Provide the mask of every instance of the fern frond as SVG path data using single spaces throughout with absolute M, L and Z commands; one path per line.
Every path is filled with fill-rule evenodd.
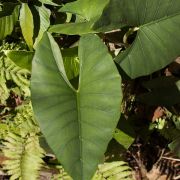
M 3 75 L 1 75 L 2 73 L 1 69 L 0 72 L 1 70 L 0 75 L 0 104 L 6 105 L 6 101 L 8 98 L 10 94 L 9 90 L 6 85 L 6 81 L 3 77 Z
M 28 70 L 24 69 L 22 69 L 19 67 L 9 59 L 8 58 L 4 58 L 4 65 L 5 71 L 4 69 L 5 78 L 8 80 L 12 80 L 22 91 L 24 95 L 24 96 L 29 97 L 30 95 L 30 88 L 29 90 L 30 80 L 29 82 L 30 72 Z
M 31 104 L 29 103 L 30 104 L 23 105 L 17 109 L 17 113 L 16 115 L 10 123 L 9 126 L 9 131 L 4 139 L 4 140 L 3 144 L 4 146 L 2 150 L 6 158 L 8 158 L 9 159 L 4 162 L 4 166 L 3 169 L 6 170 L 9 175 L 11 175 L 10 180 L 16 180 L 14 179 L 25 180 L 35 180 L 38 178 L 39 174 L 39 170 L 41 169 L 43 162 L 42 158 L 43 158 L 45 153 L 43 149 L 40 147 L 39 140 L 39 135 L 40 131 L 39 127 L 36 122 L 34 117 Z
M 30 135 L 24 138 L 18 135 L 13 133 L 9 133 L 5 139 L 5 142 L 3 142 L 4 146 L 5 146 L 3 150 L 4 155 L 9 159 L 4 162 L 4 166 L 3 169 L 7 170 L 7 174 L 11 175 L 10 180 L 20 179 L 21 180 L 36 180 L 39 175 L 39 173 L 38 173 L 42 166 L 43 162 L 42 157 L 44 156 L 44 152 L 42 148 L 39 146 L 39 142 L 38 138 L 35 134 L 30 136 Z
M 6 104 L 6 100 L 7 100 L 10 94 L 9 90 L 6 85 L 6 79 L 4 78 L 4 74 L 3 61 L 1 56 L 0 61 L 0 103 L 4 105 Z
M 92 180 L 100 180 L 98 179 L 104 180 L 108 179 L 109 180 L 130 180 L 130 179 L 132 180 L 132 172 L 130 168 L 127 164 L 126 162 L 120 161 L 116 161 L 118 162 L 105 163 L 101 165 L 98 166 L 98 170 L 96 174 L 95 175 Z
M 4 51 L 5 50 L 27 50 L 27 46 L 24 40 L 20 37 L 19 41 L 18 42 L 16 38 L 16 43 L 14 42 L 8 43 L 8 41 L 7 43 L 5 39 L 3 40 L 1 45 L 0 48 L 0 52 Z
M 59 174 L 55 174 L 51 179 L 52 180 L 73 180 L 65 171 L 63 167 L 61 166 L 56 167 L 58 168 L 59 172 Z
M 115 162 L 105 163 L 98 166 L 98 169 L 95 174 L 92 180 L 133 180 L 132 175 L 132 171 L 130 167 L 128 166 L 126 162 L 121 161 L 117 161 Z M 59 174 L 54 176 L 52 179 L 53 180 L 72 180 L 72 179 L 64 170 L 62 166 L 60 166 L 59 169 Z
M 37 134 L 40 133 L 40 129 L 35 119 L 33 112 L 31 103 L 28 104 L 21 107 L 21 105 L 18 109 L 18 111 L 15 117 L 14 118 L 14 122 L 13 127 L 16 126 L 14 127 L 18 128 L 20 134 L 24 137 L 28 134 L 32 134 L 33 133 Z

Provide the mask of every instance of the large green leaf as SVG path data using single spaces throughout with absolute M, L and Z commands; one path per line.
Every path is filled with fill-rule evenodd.
M 65 4 L 60 10 L 62 12 L 66 12 L 78 15 L 79 16 L 81 16 L 81 22 L 76 21 L 75 23 L 62 24 L 54 25 L 48 30 L 51 32 L 53 32 L 65 34 L 72 34 L 70 35 L 78 34 L 82 34 L 93 33 L 97 31 L 92 29 L 92 28 L 97 19 L 100 17 L 104 8 L 107 4 L 110 1 L 108 0 L 99 0 L 77 0 L 77 1 Z
M 81 16 L 88 21 L 89 21 L 94 18 L 101 15 L 103 10 L 105 6 L 109 1 L 110 0 L 104 0 L 102 3 L 102 0 L 79 0 L 74 2 L 68 3 L 61 8 L 61 12 L 68 12 L 73 14 L 77 14 Z
M 48 143 L 68 173 L 72 176 L 74 180 L 88 180 L 93 176 L 98 164 L 102 159 L 108 143 L 112 137 L 112 135 L 118 121 L 120 113 L 120 104 L 122 96 L 121 89 L 121 82 L 119 74 L 107 49 L 105 46 L 96 35 L 88 35 L 81 38 L 79 45 L 80 71 L 79 84 L 78 90 L 74 89 L 68 80 L 64 70 L 63 61 L 58 46 L 55 42 L 50 34 L 45 34 L 38 46 L 33 60 L 31 84 L 33 108 L 38 121 Z
M 45 31 L 47 31 L 47 30 L 50 25 L 50 17 L 51 13 L 49 9 L 48 9 L 44 6 L 42 4 L 42 6 L 38 8 L 40 19 L 40 27 L 39 32 L 34 44 L 34 48 L 35 48 L 41 39 Z
M 16 6 L 13 11 L 11 15 L 4 16 L 0 18 L 0 40 L 4 39 L 6 36 L 12 33 L 14 26 L 18 19 L 19 11 L 19 6 Z
M 31 49 L 32 51 L 33 47 L 33 35 L 34 29 L 33 16 L 29 7 L 27 3 L 22 3 L 22 5 L 20 11 L 20 18 L 19 16 L 20 24 L 23 36 L 30 50 Z
M 109 5 L 104 11 L 102 16 L 98 22 L 94 26 L 95 29 L 100 28 L 101 30 L 108 27 L 111 29 L 117 29 L 125 24 L 129 26 L 134 26 L 139 27 L 139 32 L 138 30 L 137 36 L 134 42 L 125 52 L 118 55 L 115 60 L 119 63 L 122 68 L 131 78 L 135 78 L 140 76 L 147 75 L 164 67 L 171 62 L 178 56 L 180 52 L 180 48 L 179 44 L 180 40 L 180 1 L 176 0 L 120 0 L 111 0 Z

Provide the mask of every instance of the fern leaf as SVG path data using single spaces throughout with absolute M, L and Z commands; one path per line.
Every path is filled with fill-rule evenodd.
M 38 173 L 43 163 L 42 157 L 44 156 L 44 152 L 42 148 L 39 146 L 39 142 L 38 138 L 35 134 L 27 137 L 26 138 L 22 138 L 21 136 L 11 133 L 9 133 L 6 139 L 5 137 L 6 142 L 3 143 L 5 147 L 4 147 L 3 151 L 4 155 L 9 159 L 4 162 L 4 168 L 11 177 L 9 178 L 12 180 L 18 179 L 27 180 L 36 180 L 39 174 L 40 173 Z
M 2 69 L 0 71 L 1 71 L 0 74 L 0 103 L 4 105 L 6 105 L 6 101 L 8 98 L 10 94 L 9 90 L 6 85 L 6 80 L 4 79 Z
M 33 111 L 32 109 L 32 105 L 30 104 L 26 104 L 28 105 L 23 105 L 23 106 L 18 108 L 18 112 L 15 117 L 14 120 L 15 126 L 18 128 L 21 135 L 21 136 L 25 137 L 28 134 L 34 133 L 36 134 L 40 133 L 40 129 L 34 117 Z
M 6 100 L 7 100 L 10 94 L 9 95 L 9 90 L 6 85 L 6 79 L 4 77 L 4 70 L 2 56 L 0 59 L 0 95 L 1 99 L 0 97 L 0 103 L 5 105 L 6 104 Z
M 132 175 L 132 171 L 130 167 L 128 166 L 126 162 L 120 161 L 115 162 L 105 163 L 98 166 L 98 169 L 95 174 L 92 180 L 133 180 Z M 60 173 L 52 178 L 52 180 L 62 180 L 60 179 L 67 180 L 72 180 L 72 179 L 64 170 L 62 166 L 60 166 L 59 169 Z
M 6 79 L 9 80 L 13 80 L 16 85 L 21 89 L 24 95 L 24 96 L 28 97 L 30 96 L 30 92 L 29 88 L 30 82 L 28 78 L 29 78 L 30 74 L 30 72 L 28 70 L 24 69 L 22 69 L 19 67 L 9 59 L 7 58 L 5 58 L 4 61 L 5 67 L 5 71 L 4 71 Z
M 57 167 L 59 171 L 59 174 L 54 175 L 52 178 L 52 180 L 61 180 L 59 179 L 66 180 L 73 180 L 65 171 L 62 166 L 59 166 Z
M 4 162 L 4 166 L 3 169 L 6 170 L 9 175 L 11 175 L 10 180 L 16 180 L 14 179 L 25 180 L 35 180 L 38 178 L 39 174 L 39 170 L 41 169 L 43 162 L 44 150 L 40 147 L 39 142 L 38 135 L 40 132 L 40 130 L 35 120 L 33 113 L 31 104 L 29 103 L 30 104 L 23 105 L 17 108 L 17 113 L 16 115 L 11 122 L 9 129 L 10 129 L 5 138 L 3 144 L 4 146 L 2 150 L 4 154 L 4 155 L 9 159 Z
M 115 180 L 132 179 L 131 176 L 132 178 L 132 172 L 130 168 L 127 164 L 128 163 L 126 163 L 122 161 L 116 161 L 118 162 L 105 163 L 101 165 L 99 165 L 97 173 L 100 174 L 101 174 L 102 180 L 104 179 Z M 95 178 L 93 178 L 93 180 L 98 180 Z

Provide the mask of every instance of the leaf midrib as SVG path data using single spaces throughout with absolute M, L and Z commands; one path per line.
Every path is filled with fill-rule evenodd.
M 82 176 L 81 174 L 82 180 L 84 176 L 83 173 L 83 165 L 82 148 L 82 136 L 81 127 L 82 129 L 81 124 L 81 115 L 80 111 L 81 113 L 80 106 L 80 83 L 79 81 L 79 86 L 77 91 L 74 87 L 73 87 L 68 79 L 66 74 L 64 65 L 62 56 L 60 50 L 59 51 L 59 52 L 61 56 L 62 57 L 58 59 L 55 58 L 55 62 L 57 65 L 59 72 L 62 76 L 64 80 L 72 91 L 74 92 L 76 97 L 75 97 L 77 109 L 78 129 L 79 141 L 80 145 L 79 152 L 79 161 L 80 161 Z M 59 66 L 61 65 L 57 62 L 59 62 L 59 59 L 62 60 L 62 65 L 63 65 L 62 69 Z M 50 45 L 51 43 L 51 47 L 53 47 L 53 45 L 50 39 L 51 39 L 49 35 L 50 34 L 48 34 Z M 58 53 L 53 51 L 53 48 L 51 48 L 52 50 L 52 54 L 53 52 L 54 57 L 57 57 L 57 55 L 54 55 L 54 53 Z M 80 75 L 81 73 L 81 69 L 82 63 L 80 66 Z M 64 71 L 62 73 L 61 69 L 62 70 Z M 81 63 L 83 62 L 81 61 L 80 61 Z M 80 81 L 80 77 L 79 80 Z

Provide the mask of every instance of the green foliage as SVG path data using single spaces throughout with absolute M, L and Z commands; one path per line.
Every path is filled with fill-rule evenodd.
M 102 1 L 100 0 L 79 0 L 74 2 L 68 3 L 61 8 L 61 12 L 67 12 L 80 15 L 83 18 L 88 21 L 90 21 L 92 19 L 98 17 L 96 16 L 100 16 L 104 7 L 108 2 L 110 0 L 105 0 L 102 4 Z M 91 6 L 87 6 L 90 4 L 91 2 Z
M 23 69 L 18 66 L 2 53 L 0 60 L 0 67 L 1 73 L 0 80 L 0 86 L 1 100 L 0 98 L 1 105 L 5 106 L 4 110 L 1 107 L 0 138 L 3 143 L 1 149 L 3 153 L 7 159 L 3 165 L 3 169 L 6 170 L 9 175 L 11 175 L 10 179 L 23 179 L 36 180 L 39 175 L 39 171 L 43 164 L 42 157 L 44 157 L 44 150 L 40 147 L 39 143 L 39 139 L 40 129 L 34 118 L 32 107 L 28 99 L 30 96 L 29 81 L 30 73 L 27 69 Z M 12 57 L 19 62 L 19 57 L 22 57 L 22 54 L 17 54 L 17 49 L 24 49 L 24 47 L 20 45 L 4 43 L 0 48 L 0 49 L 4 50 L 9 49 L 8 52 L 6 50 L 7 55 L 12 58 Z M 21 95 L 25 102 L 20 106 L 13 108 L 6 105 L 13 102 L 8 102 L 11 97 L 13 91 L 15 98 L 17 95 L 17 100 L 20 105 L 21 103 Z M 20 51 L 26 54 L 26 51 Z
M 79 63 L 78 52 L 78 48 L 74 47 L 76 48 L 73 48 L 65 49 L 61 51 L 63 59 L 64 66 L 66 73 L 67 76 L 69 80 L 70 80 L 78 76 L 79 74 Z
M 69 174 L 75 179 L 90 179 L 102 158 L 107 146 L 108 142 L 112 137 L 112 133 L 118 121 L 120 113 L 120 103 L 121 97 L 120 77 L 111 57 L 108 53 L 107 49 L 96 35 L 88 35 L 81 38 L 79 45 L 80 71 L 79 84 L 78 90 L 75 90 L 69 82 L 65 73 L 63 62 L 59 48 L 50 34 L 46 34 L 43 38 L 36 50 L 33 63 L 32 72 L 31 85 L 33 109 L 40 125 L 41 129 L 45 136 L 48 143 Z M 61 143 L 56 142 L 58 138 Z M 102 60 L 103 64 L 98 62 Z
M 51 0 L 27 1 L 20 1 L 12 0 L 7 2 L 0 0 L 0 40 L 3 40 L 0 49 L 0 133 L 0 137 L 3 142 L 3 151 L 8 159 L 5 163 L 4 169 L 11 175 L 11 179 L 38 179 L 38 172 L 42 166 L 44 153 L 39 144 L 40 128 L 44 134 L 45 138 L 63 167 L 60 174 L 59 179 L 67 179 L 71 176 L 76 180 L 89 180 L 93 175 L 99 163 L 103 161 L 103 155 L 112 136 L 126 149 L 130 146 L 134 139 L 134 129 L 125 121 L 119 120 L 121 110 L 120 105 L 122 98 L 120 73 L 124 79 L 125 74 L 132 78 L 148 75 L 163 68 L 173 61 L 180 53 L 179 39 L 180 1 L 175 0 L 85 0 L 55 1 Z M 139 99 L 149 105 L 164 105 L 169 106 L 179 103 L 179 79 L 174 77 L 161 77 L 144 84 L 149 93 L 142 94 Z M 180 122 L 178 117 L 167 114 L 166 118 L 158 119 L 154 126 L 170 143 L 169 148 L 179 155 L 179 129 Z M 125 162 L 113 162 L 100 165 L 93 179 L 131 179 L 131 171 Z M 30 100 L 31 96 L 30 89 L 31 67 L 32 71 L 31 88 L 34 111 L 33 113 Z M 109 53 L 116 51 L 117 46 L 120 53 L 113 59 Z M 132 102 L 124 112 L 132 110 Z M 18 41 L 20 47 L 14 45 L 13 41 Z M 30 66 L 34 55 L 33 47 L 35 51 L 33 66 Z M 74 35 L 81 35 L 78 41 L 79 36 L 66 36 L 61 34 Z M 46 31 L 54 33 L 55 39 Z M 119 74 L 114 63 L 118 63 Z M 34 119 L 34 112 L 40 127 Z M 22 44 L 21 37 L 25 40 L 26 44 Z M 59 49 L 58 44 L 62 50 L 62 56 Z M 135 95 L 131 95 L 130 99 L 134 99 Z M 73 42 L 64 42 L 70 39 Z M 78 43 L 78 48 L 73 46 Z M 98 35 L 91 35 L 98 32 Z M 66 174 L 63 168 L 68 172 Z M 118 121 L 118 129 L 116 127 Z M 27 51 L 28 46 L 30 51 Z
M 42 148 L 40 147 L 39 142 L 38 135 L 40 132 L 40 130 L 34 118 L 34 117 L 31 105 L 27 104 L 22 106 L 17 109 L 17 113 L 13 119 L 14 120 L 9 122 L 9 128 L 4 139 L 3 146 L 4 144 L 3 151 L 5 157 L 9 160 L 5 160 L 3 169 L 7 170 L 8 174 L 11 175 L 11 180 L 18 179 L 36 180 L 39 175 L 38 171 L 39 171 L 42 166 L 43 163 L 42 158 L 44 156 L 44 152 Z
M 28 134 L 34 134 L 32 135 L 40 133 L 40 129 L 36 121 L 33 113 L 31 104 L 26 104 L 28 105 L 23 105 L 18 107 L 17 110 L 18 111 L 16 115 L 13 119 L 14 119 L 13 126 L 15 126 L 18 132 L 18 134 L 19 134 L 23 137 L 24 137 Z
M 12 33 L 14 26 L 16 23 L 18 19 L 19 10 L 19 6 L 16 6 L 13 11 L 12 14 L 9 14 L 5 16 L 1 16 L 1 13 L 0 16 L 0 40 L 2 40 L 8 35 Z
M 54 175 L 51 179 L 52 180 L 57 180 L 61 179 L 68 180 L 72 180 L 72 178 L 67 174 L 62 166 L 58 166 L 57 168 L 59 172 L 59 173 Z
M 2 59 L 0 59 L 0 98 L 1 96 L 0 101 L 1 104 L 6 104 L 6 100 L 8 99 L 9 95 L 9 90 L 6 85 L 6 80 L 4 76 L 4 72 L 2 67 L 3 67 Z
M 156 125 L 155 127 L 162 136 L 171 142 L 169 145 L 168 145 L 171 150 L 172 151 L 178 156 L 180 157 L 180 143 L 179 145 L 180 139 L 180 131 L 179 127 L 180 121 L 180 116 L 174 115 L 168 111 L 166 111 L 167 115 L 167 117 L 163 119 L 161 118 L 157 119 L 156 121 Z
M 35 53 L 31 51 L 19 50 L 5 50 L 4 52 L 6 56 L 18 66 L 21 68 L 26 69 L 30 71 L 31 71 L 31 67 L 32 61 L 34 54 Z
M 18 179 L 36 180 L 38 176 L 38 171 L 39 171 L 41 167 L 43 162 L 42 159 L 43 155 L 43 151 L 40 147 L 39 144 L 38 137 L 34 135 L 27 136 L 26 138 L 22 138 L 22 137 L 12 133 L 10 133 L 5 137 L 6 142 L 3 143 L 5 146 L 3 150 L 4 154 L 9 160 L 6 160 L 4 164 L 4 169 L 7 170 L 9 175 L 11 175 L 11 180 Z
M 0 46 L 0 55 L 2 59 L 3 52 L 7 50 L 27 50 L 26 47 L 27 46 L 25 42 L 20 38 L 20 42 L 19 40 L 18 43 L 11 42 L 11 43 L 5 41 L 7 40 L 3 40 Z
M 115 129 L 114 136 L 113 134 L 114 139 L 126 149 L 128 149 L 133 142 L 134 140 L 134 138 L 129 135 L 121 130 L 119 129 Z
M 50 25 L 50 17 L 51 13 L 49 9 L 48 9 L 44 6 L 42 4 L 42 6 L 38 8 L 40 19 L 40 27 L 39 32 L 34 44 L 34 48 L 35 48 L 41 39 L 45 31 L 47 31 L 47 30 Z
M 12 77 L 13 76 L 15 80 L 18 79 L 19 79 L 20 76 L 20 74 L 15 72 L 13 72 L 13 68 L 16 69 L 14 63 L 9 60 L 6 61 L 5 59 L 6 59 L 3 52 L 5 50 L 9 50 L 14 49 L 18 50 L 19 49 L 24 48 L 24 44 L 23 43 L 18 45 L 16 44 L 10 43 L 12 44 L 6 43 L 3 41 L 2 45 L 0 47 L 0 97 L 1 95 L 0 102 L 1 104 L 6 105 L 6 102 L 10 95 L 10 91 L 13 89 L 7 87 L 7 80 L 12 80 Z M 20 81 L 17 81 L 19 85 L 20 84 L 21 84 L 20 89 L 22 90 L 20 91 L 25 90 L 24 92 L 27 92 L 24 94 L 30 95 L 30 91 L 21 83 L 18 82 Z M 29 73 L 27 73 L 26 76 L 27 77 Z M 16 77 L 16 76 L 17 75 L 19 77 Z M 23 77 L 20 78 L 21 80 Z M 11 75 L 9 74 L 12 74 L 12 76 Z M 28 85 L 29 87 L 29 82 Z M 10 67 L 11 65 L 11 69 Z M 7 74 L 7 78 L 6 76 Z
M 179 135 L 180 131 L 176 128 L 172 122 L 169 122 L 164 119 L 161 119 L 161 118 L 157 120 L 157 125 L 156 127 L 162 136 L 163 136 L 167 139 L 172 141 L 172 140 L 176 139 Z
M 22 59 L 22 55 L 18 54 L 17 56 L 13 53 L 18 51 L 19 50 L 26 48 L 25 47 L 23 42 L 18 45 L 11 43 L 13 44 L 4 43 L 3 41 L 2 46 L 0 46 L 1 57 L 0 58 L 0 93 L 1 97 L 0 100 L 1 104 L 6 105 L 7 99 L 9 98 L 10 94 L 10 92 L 15 91 L 20 91 L 22 96 L 27 97 L 31 96 L 30 95 L 29 85 L 30 83 L 29 81 L 30 73 L 28 70 L 24 69 L 21 68 L 12 62 L 9 58 L 5 57 L 4 52 L 2 51 L 6 51 L 6 52 L 12 59 L 12 55 L 16 57 L 18 57 L 18 62 L 22 61 L 19 58 L 21 57 Z M 13 81 L 9 84 L 8 86 L 8 81 Z M 17 49 L 14 51 L 12 51 L 12 49 Z
M 109 4 L 105 10 L 102 16 L 95 26 L 95 30 L 98 27 L 102 29 L 107 26 L 109 26 L 111 30 L 120 28 L 125 24 L 129 26 L 134 26 L 139 28 L 136 38 L 132 45 L 125 51 L 117 56 L 115 60 L 127 74 L 129 76 L 132 78 L 148 75 L 164 67 L 174 60 L 179 54 L 180 50 L 179 41 L 180 33 L 179 29 L 180 13 L 180 1 L 172 0 L 173 1 L 167 0 L 132 0 L 111 0 Z
M 132 180 L 132 172 L 129 166 L 125 162 L 121 161 L 119 161 L 115 162 L 105 163 L 98 166 L 98 169 L 92 179 L 93 180 L 127 180 Z M 62 167 L 61 165 L 59 168 L 60 173 L 58 174 L 60 175 L 55 175 L 52 180 L 64 179 L 65 180 L 72 180 L 72 178 L 66 173 Z
M 77 34 L 81 34 L 94 33 L 97 31 L 92 29 L 93 25 L 101 15 L 102 11 L 107 4 L 109 0 L 100 0 L 79 0 L 74 2 L 68 3 L 61 8 L 60 11 L 62 12 L 66 12 L 74 14 L 76 14 L 76 22 L 67 24 L 59 24 L 51 26 L 49 30 L 51 32 L 53 32 L 65 34 L 70 34 L 72 35 Z M 90 6 L 88 5 L 91 4 Z
M 132 180 L 132 172 L 130 168 L 127 164 L 128 163 L 126 163 L 122 161 L 118 161 L 116 162 L 117 161 L 109 163 L 105 163 L 103 164 L 98 166 L 98 170 L 96 174 L 95 175 L 92 180 L 103 180 L 107 179 L 108 180 Z
M 44 4 L 46 4 L 54 6 L 59 6 L 51 0 L 38 0 Z
M 32 50 L 33 46 L 33 33 L 34 29 L 33 16 L 29 7 L 27 3 L 22 3 L 20 11 L 20 14 L 19 19 L 22 32 L 24 38 L 30 50 Z
M 4 75 L 3 75 L 6 80 L 11 80 L 19 87 L 21 91 L 24 96 L 28 97 L 30 96 L 30 92 L 29 87 L 30 83 L 28 79 L 28 76 L 30 76 L 30 72 L 28 70 L 24 69 L 22 69 L 13 63 L 10 59 L 6 58 L 4 58 L 4 67 L 0 69 L 2 69 L 4 73 Z

